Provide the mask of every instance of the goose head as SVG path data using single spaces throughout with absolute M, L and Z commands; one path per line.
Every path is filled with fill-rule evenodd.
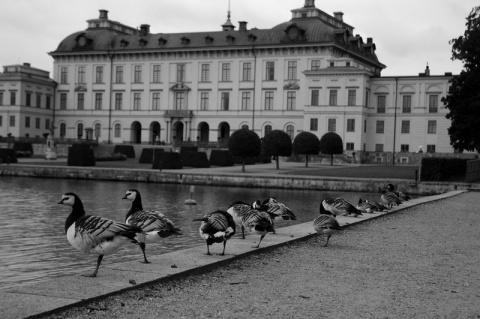
M 123 198 L 121 199 L 127 199 L 133 201 L 138 197 L 140 197 L 139 191 L 135 189 L 131 189 L 127 190 Z
M 69 206 L 74 207 L 72 206 L 77 205 L 81 204 L 81 201 L 79 197 L 74 193 L 70 193 L 72 192 L 68 193 L 65 193 L 57 204 L 60 204 Z

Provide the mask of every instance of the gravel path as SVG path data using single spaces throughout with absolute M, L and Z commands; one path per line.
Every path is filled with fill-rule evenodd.
M 166 283 L 158 284 L 127 292 L 51 315 L 44 318 L 291 318 L 480 318 L 480 211 L 478 207 L 479 193 L 471 192 L 447 199 L 419 206 L 348 228 L 339 234 L 332 236 L 328 247 L 322 247 L 316 238 L 235 261 L 225 267 L 204 274 Z

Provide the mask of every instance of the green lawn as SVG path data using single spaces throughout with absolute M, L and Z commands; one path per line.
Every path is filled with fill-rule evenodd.
M 325 166 L 325 168 L 307 168 L 300 170 L 293 170 L 286 172 L 281 174 L 292 175 L 321 176 L 332 177 L 341 177 L 364 178 L 373 178 L 406 179 L 415 180 L 415 172 L 419 168 L 416 166 L 368 165 L 363 166 L 357 166 L 353 167 L 347 166 Z

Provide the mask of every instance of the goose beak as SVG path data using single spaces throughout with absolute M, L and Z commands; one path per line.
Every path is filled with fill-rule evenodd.
M 127 195 L 126 194 L 123 198 L 122 196 L 122 199 L 127 199 Z
M 58 202 L 56 203 L 58 204 L 63 204 L 64 203 L 64 199 L 62 199 Z

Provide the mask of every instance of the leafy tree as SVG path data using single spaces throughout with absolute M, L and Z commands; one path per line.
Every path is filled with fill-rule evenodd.
M 466 20 L 466 30 L 463 36 L 453 39 L 449 42 L 452 46 L 452 60 L 461 60 L 464 64 L 464 68 L 458 76 L 454 76 L 450 81 L 451 84 L 447 96 L 441 100 L 450 111 L 445 117 L 451 120 L 451 126 L 448 130 L 451 145 L 458 150 L 480 151 L 480 60 L 480 7 L 474 7 Z
M 274 130 L 265 135 L 263 142 L 263 146 L 266 156 L 276 156 L 276 169 L 279 170 L 279 156 L 290 156 L 292 153 L 292 142 L 290 136 L 285 132 L 281 130 Z
M 257 134 L 253 131 L 246 129 L 241 129 L 234 132 L 230 137 L 228 145 L 230 152 L 232 156 L 237 156 L 242 157 L 242 172 L 245 172 L 245 158 L 250 157 L 259 156 L 261 152 L 261 141 Z
M 306 158 L 305 167 L 308 167 L 308 155 L 318 155 L 320 150 L 320 142 L 318 138 L 315 134 L 308 132 L 300 132 L 295 138 L 293 142 L 293 152 L 296 154 L 305 154 Z
M 333 165 L 333 155 L 336 154 L 343 154 L 343 142 L 340 136 L 337 134 L 333 132 L 328 132 L 322 136 L 320 140 L 320 152 L 324 154 L 330 154 L 331 156 L 331 165 Z

